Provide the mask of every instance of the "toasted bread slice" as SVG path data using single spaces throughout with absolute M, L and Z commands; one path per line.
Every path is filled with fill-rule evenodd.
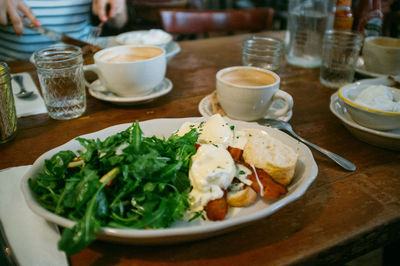
M 249 205 L 253 202 L 254 202 L 257 196 L 257 193 L 250 187 L 245 185 L 244 189 L 235 191 L 228 191 L 227 196 L 227 201 L 229 206 L 238 207 L 245 207 Z
M 292 181 L 298 157 L 298 154 L 290 147 L 278 140 L 272 137 L 265 132 L 261 131 L 257 132 L 253 131 L 244 148 L 243 155 L 244 161 L 250 165 L 262 169 L 272 177 L 274 181 L 286 186 Z

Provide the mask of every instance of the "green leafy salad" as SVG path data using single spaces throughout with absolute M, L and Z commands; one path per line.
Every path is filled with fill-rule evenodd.
M 73 228 L 64 230 L 59 245 L 59 249 L 63 250 L 69 255 L 76 253 L 88 246 L 95 238 L 94 233 L 99 232 L 102 226 L 121 228 L 152 229 L 169 227 L 177 220 L 182 218 L 185 212 L 189 208 L 188 195 L 191 187 L 188 175 L 191 156 L 196 152 L 195 144 L 198 138 L 198 134 L 194 128 L 182 137 L 174 134 L 167 139 L 160 139 L 156 137 L 144 137 L 137 121 L 124 131 L 109 137 L 103 141 L 80 138 L 76 138 L 84 148 L 76 153 L 69 151 L 61 151 L 45 161 L 42 172 L 33 179 L 29 179 L 29 186 L 42 206 L 52 212 L 77 222 Z

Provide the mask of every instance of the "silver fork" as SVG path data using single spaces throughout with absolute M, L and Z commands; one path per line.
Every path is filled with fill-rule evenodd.
M 280 129 L 285 131 L 289 133 L 300 141 L 310 146 L 331 159 L 339 165 L 345 169 L 349 171 L 354 171 L 356 170 L 356 166 L 351 162 L 344 158 L 336 154 L 316 145 L 304 139 L 295 133 L 290 124 L 286 122 L 278 120 L 270 119 L 261 119 L 257 121 L 257 122 L 262 125 L 268 125 L 274 128 Z
M 105 21 L 101 22 L 98 26 L 94 28 L 92 32 L 93 36 L 97 39 L 101 34 L 103 26 L 105 22 L 103 22 Z
M 87 41 L 91 43 L 96 45 L 97 44 L 97 40 L 100 35 L 101 35 L 103 26 L 105 22 L 101 22 L 98 26 L 92 28 L 88 36 Z

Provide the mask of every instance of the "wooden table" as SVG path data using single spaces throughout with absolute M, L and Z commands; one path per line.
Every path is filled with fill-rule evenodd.
M 348 159 L 358 165 L 355 172 L 347 172 L 327 158 L 313 151 L 319 170 L 319 175 L 304 196 L 270 216 L 239 230 L 209 239 L 182 244 L 148 247 L 114 244 L 97 241 L 81 252 L 69 258 L 72 265 L 213 265 L 264 265 L 341 263 L 376 248 L 392 244 L 400 240 L 400 153 L 372 146 L 360 141 L 348 132 L 338 119 L 328 109 L 330 96 L 334 91 L 319 84 L 319 70 L 294 67 L 284 63 L 280 71 L 282 89 L 290 93 L 294 99 L 294 115 L 290 121 L 299 135 Z M 0 169 L 15 166 L 32 164 L 37 157 L 48 150 L 60 145 L 79 135 L 96 131 L 112 125 L 140 120 L 168 117 L 173 118 L 199 116 L 198 107 L 200 100 L 215 89 L 215 74 L 221 68 L 241 64 L 241 42 L 244 36 L 235 36 L 193 41 L 181 42 L 182 51 L 168 63 L 167 77 L 175 84 L 172 92 L 150 103 L 139 106 L 127 107 L 117 106 L 88 97 L 87 113 L 80 118 L 68 121 L 51 120 L 46 114 L 19 119 L 19 131 L 15 140 L 0 147 Z M 24 61 L 10 63 L 12 72 L 31 71 L 36 79 L 33 66 Z

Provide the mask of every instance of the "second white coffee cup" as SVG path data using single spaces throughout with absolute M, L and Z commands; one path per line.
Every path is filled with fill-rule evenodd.
M 278 117 L 286 114 L 291 111 L 293 104 L 293 100 L 291 95 L 279 89 L 280 83 L 280 77 L 274 72 L 260 68 L 247 66 L 236 66 L 223 69 L 217 72 L 216 77 L 216 86 L 218 99 L 222 107 L 230 118 L 247 121 L 252 121 L 260 119 L 267 115 L 271 117 Z M 271 110 L 271 106 L 276 100 L 284 101 L 284 106 L 279 109 Z
M 165 76 L 166 70 L 166 54 L 164 49 L 157 47 L 151 46 L 122 45 L 124 46 L 117 46 L 105 49 L 98 52 L 94 55 L 95 64 L 83 67 L 85 71 L 92 71 L 97 74 L 102 84 L 110 91 L 122 97 L 132 97 L 145 95 L 150 93 L 157 85 L 161 83 Z
M 400 39 L 396 38 L 385 37 L 379 36 L 372 36 L 365 39 L 363 50 L 363 58 L 365 65 L 366 70 L 375 73 L 383 74 L 388 75 L 396 75 L 400 74 Z

